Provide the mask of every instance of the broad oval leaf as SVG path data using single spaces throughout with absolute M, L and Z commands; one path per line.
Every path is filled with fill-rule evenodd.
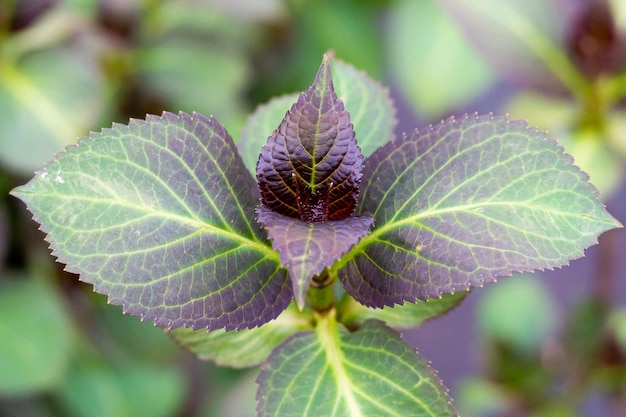
M 314 276 L 322 273 L 324 269 L 330 267 L 354 246 L 364 236 L 368 234 L 373 223 L 373 217 L 366 213 L 361 216 L 348 217 L 341 220 L 333 220 L 321 223 L 311 223 L 289 217 L 273 211 L 264 206 L 260 206 L 257 210 L 257 221 L 267 228 L 269 237 L 272 241 L 273 248 L 279 252 L 281 264 L 287 268 L 293 288 L 294 297 L 300 309 L 304 307 L 306 293 Z
M 259 416 L 302 417 L 339 417 L 348 416 L 371 417 L 387 416 L 408 417 L 435 416 L 456 416 L 455 411 L 445 389 L 426 361 L 418 355 L 415 349 L 403 341 L 398 333 L 376 320 L 368 320 L 357 332 L 349 333 L 330 318 L 316 327 L 316 332 L 302 332 L 292 336 L 279 346 L 264 364 L 259 379 L 259 389 L 257 393 Z
M 547 139 L 544 132 L 529 128 L 524 122 L 489 116 L 467 116 L 459 120 L 452 118 L 421 133 L 416 131 L 379 149 L 366 161 L 360 210 L 374 214 L 376 226 L 336 268 L 346 290 L 363 304 L 378 307 L 433 297 L 493 281 L 499 276 L 566 265 L 569 260 L 582 256 L 584 248 L 596 243 L 598 234 L 621 225 L 599 203 L 597 190 L 588 183 L 588 177 L 576 167 L 555 141 Z
M 213 362 L 221 366 L 226 366 L 234 368 L 246 368 L 261 364 L 271 353 L 274 349 L 288 337 L 298 332 L 312 328 L 313 321 L 310 311 L 300 312 L 293 303 L 289 308 L 282 313 L 278 318 L 253 329 L 242 329 L 238 331 L 225 331 L 221 329 L 210 331 L 204 329 L 194 330 L 187 328 L 178 328 L 169 330 L 168 335 L 180 345 L 195 354 L 200 359 Z
M 66 263 L 68 271 L 80 274 L 82 280 L 94 284 L 95 291 L 108 295 L 110 303 L 124 306 L 125 312 L 167 327 L 218 328 L 234 329 L 258 326 L 274 318 L 287 307 L 292 298 L 285 271 L 280 268 L 278 256 L 267 244 L 263 232 L 253 219 L 258 199 L 253 178 L 246 170 L 229 135 L 214 119 L 198 115 L 164 113 L 162 117 L 148 116 L 146 121 L 132 119 L 128 126 L 116 125 L 79 142 L 54 159 L 27 184 L 14 190 L 13 194 L 25 201 L 39 223 L 60 262 Z
M 288 216 L 311 222 L 322 222 L 328 220 L 340 220 L 351 215 L 356 207 L 363 157 L 357 144 L 348 113 L 334 91 L 329 59 L 325 56 L 311 88 L 301 95 L 262 149 L 257 165 L 257 177 L 263 204 L 272 210 Z

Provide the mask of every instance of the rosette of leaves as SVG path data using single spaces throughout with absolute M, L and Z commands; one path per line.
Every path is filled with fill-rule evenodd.
M 45 233 L 56 258 L 127 312 L 165 327 L 176 341 L 202 358 L 232 367 L 261 366 L 257 408 L 260 416 L 440 416 L 456 414 L 445 388 L 427 364 L 392 328 L 413 327 L 458 305 L 467 290 L 515 272 L 558 267 L 583 254 L 583 249 L 597 242 L 598 234 L 620 225 L 599 203 L 597 191 L 557 144 L 523 122 L 492 116 L 470 115 L 392 139 L 395 112 L 386 90 L 362 73 L 339 61 L 334 62 L 335 82 L 326 56 L 311 87 L 299 96 L 273 100 L 251 116 L 238 143 L 241 154 L 224 128 L 213 117 L 166 113 L 103 130 L 66 149 L 13 194 L 24 201 Z M 257 161 L 255 183 L 249 161 Z M 278 126 L 273 132 L 261 133 L 265 126 Z M 296 101 L 285 115 L 284 104 Z

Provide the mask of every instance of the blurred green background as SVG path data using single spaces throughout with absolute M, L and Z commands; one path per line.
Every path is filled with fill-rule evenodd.
M 38 229 L 22 205 L 7 192 L 26 181 L 56 153 L 94 130 L 166 110 L 213 114 L 236 140 L 249 112 L 273 96 L 302 91 L 311 83 L 324 52 L 329 51 L 389 86 L 398 108 L 398 133 L 467 112 L 507 113 L 549 131 L 591 176 L 613 216 L 626 223 L 626 191 L 623 180 L 626 149 L 626 4 L 619 0 L 508 0 L 360 0 L 0 0 L 0 279 L 0 416 L 141 417 L 254 416 L 255 370 L 232 371 L 201 362 L 174 345 L 161 329 L 124 314 L 54 262 Z M 405 335 L 438 369 L 462 416 L 623 416 L 626 409 L 626 275 L 624 230 L 608 232 L 583 260 L 574 261 L 571 267 L 541 276 L 508 278 L 483 290 L 477 288 L 458 310 Z

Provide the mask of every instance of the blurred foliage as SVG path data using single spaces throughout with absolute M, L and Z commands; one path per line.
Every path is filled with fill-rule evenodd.
M 388 84 L 418 121 L 428 122 L 477 108 L 524 118 L 558 138 L 601 191 L 606 202 L 623 192 L 624 160 L 626 156 L 626 6 L 622 0 L 553 1 L 369 0 L 3 0 L 0 4 L 0 191 L 0 341 L 0 416 L 254 416 L 254 373 L 223 369 L 201 362 L 177 348 L 162 330 L 124 315 L 55 264 L 22 206 L 6 194 L 65 146 L 94 130 L 149 113 L 184 110 L 212 114 L 237 138 L 248 113 L 272 96 L 298 92 L 310 83 L 323 52 L 333 50 L 336 56 Z M 559 314 L 554 298 L 538 280 L 526 277 L 510 279 L 485 291 L 477 314 L 485 370 L 484 375 L 473 375 L 452 394 L 464 416 L 573 416 L 602 404 L 603 416 L 626 409 L 626 308 L 616 292 L 625 275 L 616 270 L 624 232 L 618 231 L 600 245 L 593 289 L 570 310 Z

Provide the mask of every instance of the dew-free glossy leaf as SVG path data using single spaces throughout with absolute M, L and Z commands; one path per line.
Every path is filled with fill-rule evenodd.
M 396 109 L 389 95 L 389 90 L 371 78 L 367 74 L 340 60 L 332 60 L 333 84 L 338 98 L 343 101 L 345 109 L 350 113 L 350 118 L 356 137 L 357 142 L 363 154 L 367 156 L 385 143 L 393 138 L 393 134 L 397 121 L 395 117 Z
M 263 148 L 257 166 L 257 177 L 263 204 L 272 210 L 287 216 L 311 222 L 322 222 L 328 220 L 340 220 L 351 215 L 356 205 L 363 157 L 356 142 L 349 115 L 334 92 L 329 59 L 325 56 L 312 86 L 301 95 Z
M 164 113 L 162 117 L 150 116 L 145 121 L 132 119 L 128 126 L 116 125 L 79 142 L 54 159 L 27 184 L 14 190 L 13 194 L 25 201 L 48 236 L 53 252 L 69 271 L 80 274 L 83 281 L 94 284 L 95 291 L 108 295 L 110 303 L 124 306 L 125 312 L 167 327 L 220 328 L 232 329 L 258 326 L 276 317 L 288 305 L 292 298 L 285 271 L 280 268 L 277 253 L 268 247 L 262 231 L 254 220 L 254 209 L 258 201 L 254 180 L 245 168 L 229 135 L 216 121 L 197 114 L 192 115 Z
M 254 176 L 256 173 L 256 167 L 262 147 L 266 143 L 268 138 L 279 125 L 283 119 L 286 113 L 298 99 L 299 94 L 291 94 L 273 98 L 268 102 L 258 106 L 255 110 L 248 118 L 241 132 L 241 136 L 236 143 L 243 160 L 246 166 Z
M 302 417 L 332 417 L 355 416 L 364 417 L 395 416 L 399 417 L 452 416 L 456 414 L 445 389 L 425 360 L 421 358 L 413 347 L 405 343 L 397 333 L 376 320 L 368 320 L 357 332 L 349 333 L 330 319 L 319 324 L 315 332 L 301 332 L 291 337 L 278 347 L 263 365 L 259 379 L 258 404 L 259 416 Z
M 338 320 L 349 328 L 355 328 L 359 326 L 367 319 L 375 319 L 383 321 L 386 325 L 395 329 L 405 329 L 417 327 L 429 320 L 441 316 L 456 307 L 464 300 L 468 293 L 464 291 L 460 291 L 453 294 L 446 294 L 439 298 L 431 298 L 425 301 L 417 299 L 415 303 L 407 302 L 402 305 L 388 306 L 381 308 L 375 308 L 367 307 L 360 303 L 351 297 L 344 297 L 337 307 Z
M 320 274 L 325 269 L 332 265 L 364 236 L 369 232 L 373 222 L 373 217 L 367 213 L 361 216 L 348 217 L 342 220 L 332 220 L 321 223 L 311 223 L 289 217 L 270 210 L 264 206 L 260 206 L 257 210 L 257 220 L 267 229 L 273 248 L 279 252 L 281 264 L 287 268 L 292 283 L 295 300 L 301 309 L 304 305 L 306 293 L 314 276 Z
M 588 177 L 572 164 L 572 158 L 543 132 L 528 128 L 526 123 L 488 115 L 449 119 L 423 132 L 415 132 L 380 148 L 365 163 L 360 210 L 374 214 L 376 227 L 346 257 L 345 265 L 337 265 L 339 276 L 348 292 L 364 304 L 377 307 L 433 297 L 493 281 L 499 276 L 566 265 L 569 260 L 582 256 L 585 248 L 595 243 L 602 232 L 620 226 L 598 200 L 597 190 L 588 183 Z
M 226 366 L 234 368 L 244 368 L 258 365 L 268 357 L 274 348 L 290 336 L 298 332 L 312 328 L 312 319 L 309 312 L 300 312 L 293 304 L 276 319 L 254 329 L 244 329 L 237 331 L 225 331 L 221 329 L 208 332 L 204 329 L 194 330 L 186 328 L 178 328 L 168 331 L 168 335 L 180 345 L 193 353 L 203 360 L 212 361 L 221 366 Z

